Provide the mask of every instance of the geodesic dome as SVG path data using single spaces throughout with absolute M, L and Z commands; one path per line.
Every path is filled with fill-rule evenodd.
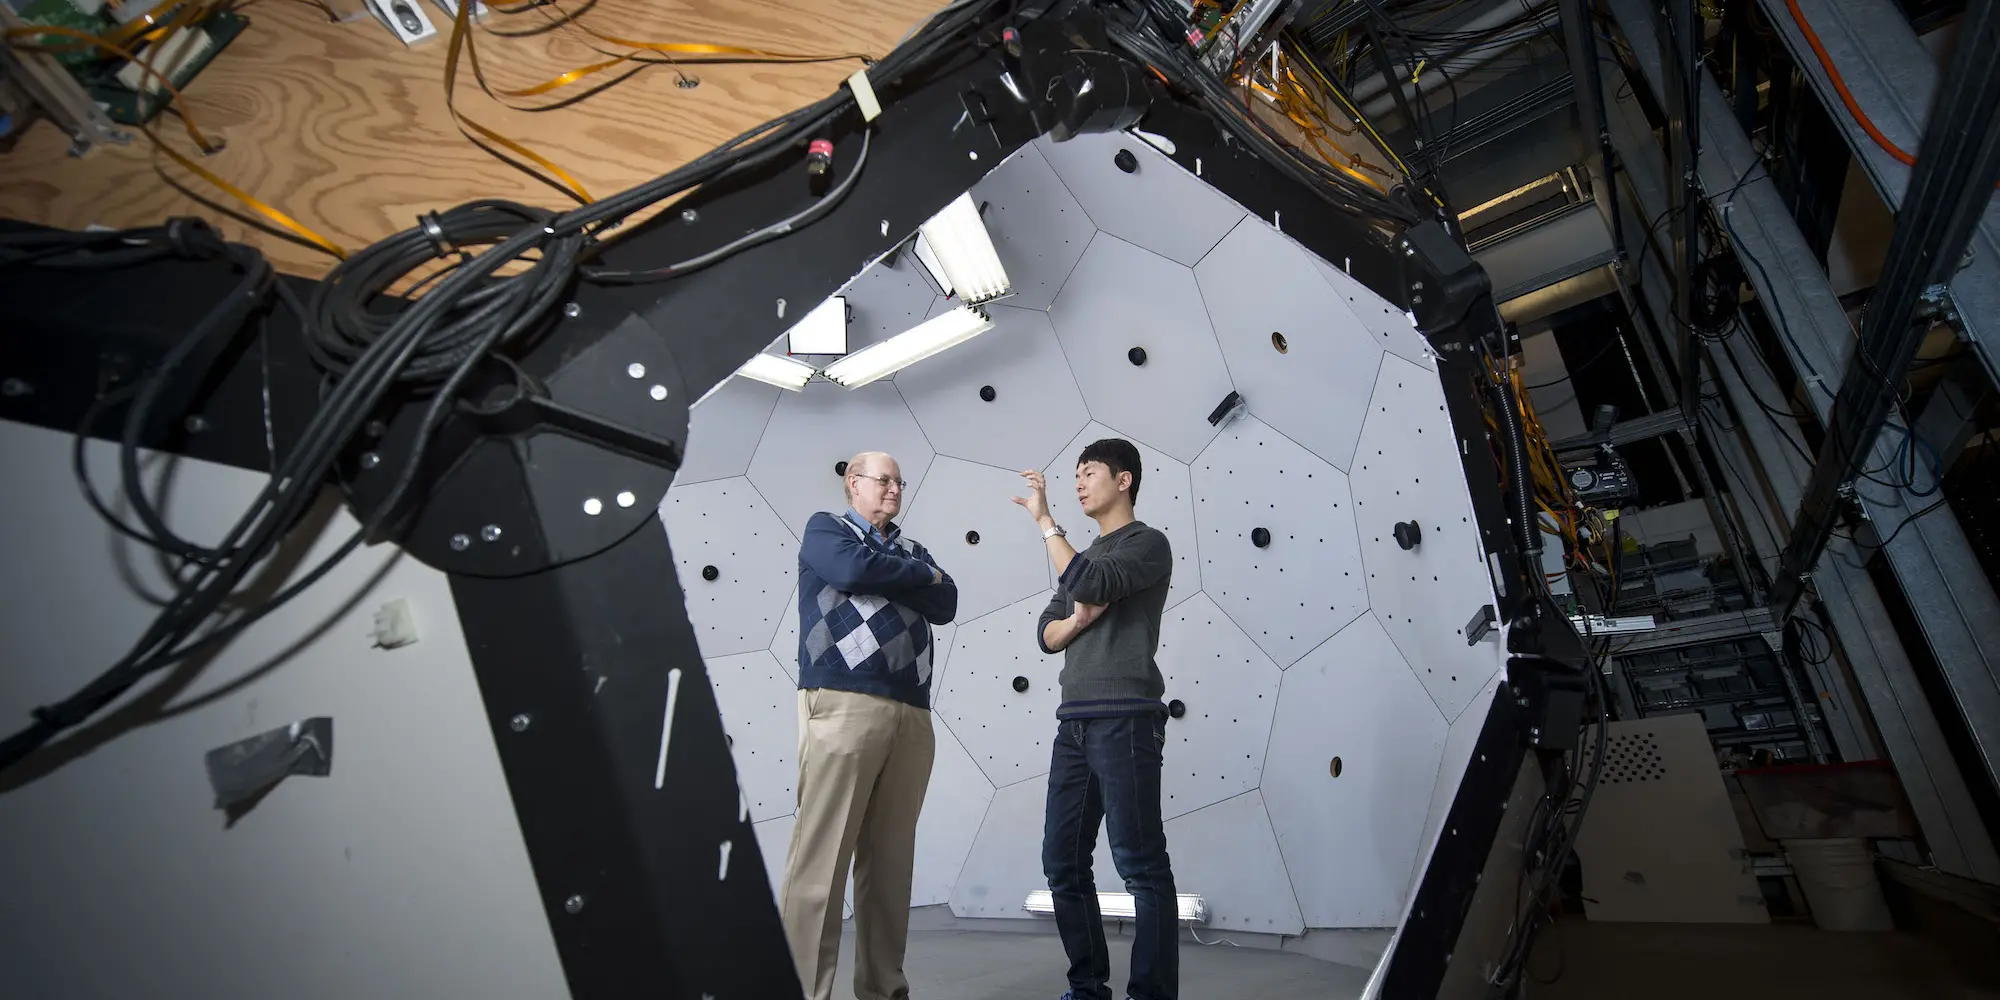
M 1145 462 L 1136 516 L 1166 533 L 1176 557 L 1158 661 L 1181 715 L 1168 721 L 1163 795 L 1169 849 L 1180 891 L 1206 897 L 1210 927 L 1297 935 L 1306 929 L 1394 927 L 1470 753 L 1505 658 L 1496 638 L 1468 642 L 1467 625 L 1495 597 L 1433 357 L 1408 315 L 1238 205 L 1129 132 L 1026 145 L 971 189 L 1015 291 L 989 307 L 993 330 L 857 390 L 815 380 L 797 392 L 735 377 L 692 409 L 688 454 L 660 510 L 774 891 L 782 872 L 795 808 L 797 539 L 811 513 L 844 507 L 838 463 L 864 449 L 892 453 L 909 483 L 898 520 L 958 581 L 958 619 L 938 629 L 932 685 L 937 756 L 919 830 L 913 906 L 947 903 L 961 917 L 1026 918 L 1025 896 L 1044 887 L 1039 842 L 1061 659 L 1040 653 L 1032 629 L 1056 582 L 1034 526 L 1009 498 L 1023 492 L 1020 469 L 1045 471 L 1052 510 L 1080 551 L 1096 534 L 1073 498 L 1073 465 L 1084 443 L 1111 435 L 1135 441 Z M 858 351 L 954 306 L 907 254 L 871 265 L 847 285 L 849 351 Z M 1122 888 L 1101 833 L 1095 859 L 1100 891 Z M 1233 390 L 1248 412 L 1218 427 L 1209 416 Z M 1396 525 L 1415 524 L 1422 540 L 1406 547 Z

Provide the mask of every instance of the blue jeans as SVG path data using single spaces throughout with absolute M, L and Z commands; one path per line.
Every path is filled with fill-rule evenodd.
M 1106 824 L 1113 861 L 1136 905 L 1135 933 L 1126 995 L 1134 1000 L 1176 1000 L 1178 989 L 1178 904 L 1163 829 L 1161 771 L 1166 719 L 1164 715 L 1061 720 L 1053 749 L 1045 816 L 1043 864 L 1052 894 L 1057 928 L 1070 962 L 1067 981 L 1076 1000 L 1115 1000 L 1106 987 L 1111 972 L 1091 864 L 1100 820 Z

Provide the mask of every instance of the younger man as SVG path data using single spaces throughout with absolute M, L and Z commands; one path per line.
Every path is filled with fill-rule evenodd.
M 1079 455 L 1076 493 L 1085 514 L 1097 522 L 1099 536 L 1082 554 L 1075 551 L 1049 512 L 1043 475 L 1023 471 L 1031 496 L 1012 498 L 1035 518 L 1060 581 L 1053 599 L 1040 617 L 1038 641 L 1043 652 L 1065 656 L 1059 679 L 1062 696 L 1048 782 L 1043 854 L 1058 930 L 1070 962 L 1068 1000 L 1115 1000 L 1107 986 L 1110 970 L 1092 868 L 1092 855 L 1100 820 L 1106 824 L 1114 863 L 1136 903 L 1135 933 L 1127 1000 L 1176 1000 L 1178 985 L 1178 903 L 1163 832 L 1161 774 L 1166 718 L 1163 678 L 1154 659 L 1171 578 L 1172 552 L 1163 533 L 1135 519 L 1134 507 L 1143 471 L 1135 445 L 1116 438 L 1094 441 Z

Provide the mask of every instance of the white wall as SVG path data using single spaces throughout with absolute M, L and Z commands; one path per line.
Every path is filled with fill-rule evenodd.
M 560 997 L 567 995 L 444 576 L 392 551 L 366 548 L 200 669 L 158 675 L 137 695 L 56 744 L 77 751 L 48 773 L 28 763 L 0 776 L 0 994 L 25 1000 L 151 1000 Z M 152 618 L 147 595 L 164 592 L 155 558 L 107 529 L 83 503 L 69 473 L 68 436 L 0 421 L 0 727 L 13 732 L 34 706 L 62 698 L 116 660 Z M 202 758 L 212 748 L 318 714 L 335 720 L 331 775 L 288 778 L 232 826 L 214 805 Z M 194 540 L 216 541 L 262 481 L 240 470 L 183 460 L 165 497 L 169 523 Z M 391 652 L 370 648 L 373 610 L 399 596 L 416 607 L 421 642 Z M 305 564 L 311 566 L 356 527 L 343 513 L 328 524 Z M 113 448 L 91 449 L 99 483 L 112 483 Z

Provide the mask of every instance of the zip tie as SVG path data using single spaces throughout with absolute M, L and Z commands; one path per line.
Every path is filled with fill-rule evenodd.
M 853 94 L 866 122 L 871 122 L 881 114 L 881 106 L 868 80 L 866 67 L 851 75 L 846 82 Z
M 1427 63 L 1427 59 L 1420 59 L 1413 70 L 1411 78 L 1412 84 L 1417 84 L 1420 74 Z

